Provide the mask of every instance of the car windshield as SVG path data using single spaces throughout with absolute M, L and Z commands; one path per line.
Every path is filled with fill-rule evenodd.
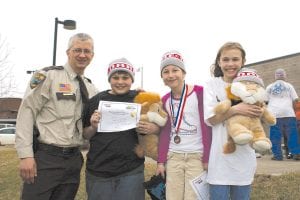
M 11 128 L 4 128 L 0 129 L 0 134 L 15 134 L 15 128 L 13 127 L 9 127 Z

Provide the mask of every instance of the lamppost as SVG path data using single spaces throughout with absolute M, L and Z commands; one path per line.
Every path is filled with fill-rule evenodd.
M 59 21 L 58 18 L 55 18 L 55 25 L 54 36 L 54 40 L 53 57 L 53 61 L 52 65 L 55 66 L 56 64 L 56 56 L 57 40 L 57 34 L 58 24 L 63 24 L 65 29 L 69 30 L 73 30 L 76 29 L 76 21 L 72 20 L 69 20 Z

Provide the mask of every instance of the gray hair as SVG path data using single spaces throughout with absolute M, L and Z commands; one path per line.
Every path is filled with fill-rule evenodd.
M 94 49 L 94 43 L 93 38 L 89 35 L 85 33 L 78 33 L 74 35 L 69 39 L 68 48 L 68 50 L 73 46 L 74 42 L 74 41 L 78 40 L 82 41 L 91 40 L 92 44 L 92 48 Z

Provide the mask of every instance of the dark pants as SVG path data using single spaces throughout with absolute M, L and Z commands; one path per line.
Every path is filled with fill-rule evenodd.
M 38 150 L 35 154 L 35 159 L 37 166 L 37 177 L 35 177 L 33 184 L 28 184 L 24 182 L 23 186 L 22 197 L 21 199 L 26 200 L 73 200 L 75 197 L 79 186 L 80 180 L 80 173 L 82 166 L 83 162 L 83 158 L 80 152 L 70 155 L 61 156 L 59 155 L 49 154 L 49 152 L 42 150 Z
M 86 172 L 86 188 L 88 196 L 88 200 L 145 200 L 145 190 L 143 185 L 144 179 L 144 165 L 143 165 L 129 172 L 116 177 L 108 178 L 103 178 L 94 176 L 87 171 Z

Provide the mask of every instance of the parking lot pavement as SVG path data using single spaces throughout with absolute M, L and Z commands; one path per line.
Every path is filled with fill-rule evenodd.
M 300 161 L 296 161 L 291 159 L 285 159 L 282 161 L 277 161 L 271 160 L 272 156 L 271 154 L 265 154 L 267 155 L 263 155 L 259 158 L 257 158 L 257 167 L 256 174 L 274 175 L 275 176 L 280 175 L 285 173 L 296 172 L 300 172 Z M 146 158 L 145 162 L 147 163 L 154 164 L 155 166 L 156 162 L 150 158 Z
M 300 172 L 300 163 L 299 159 L 298 161 L 291 159 L 285 159 L 284 157 L 283 161 L 281 161 L 271 160 L 272 156 L 271 154 L 267 154 L 262 156 L 260 157 L 262 158 L 257 158 L 257 167 L 256 174 L 261 174 L 276 175 L 280 175 L 285 173 L 296 172 Z

